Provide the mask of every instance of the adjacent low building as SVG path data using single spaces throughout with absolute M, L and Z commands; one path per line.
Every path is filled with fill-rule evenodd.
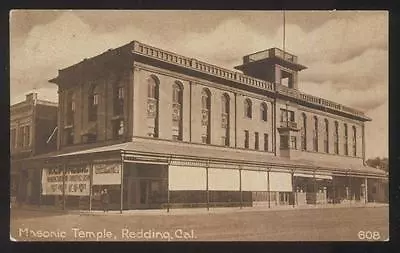
M 30 203 L 34 203 L 39 201 L 40 184 L 41 180 L 40 175 L 40 170 L 31 167 L 25 160 L 29 158 L 56 150 L 57 139 L 55 134 L 57 126 L 57 103 L 44 100 L 38 98 L 38 93 L 34 92 L 26 95 L 26 100 L 15 104 L 10 107 L 10 156 L 11 166 L 10 175 L 11 197 L 14 201 L 18 196 L 18 201 Z
M 300 64 L 296 56 L 276 48 L 254 53 L 243 57 L 243 63 L 233 71 L 134 41 L 128 44 L 83 61 L 59 71 L 58 76 L 49 81 L 58 85 L 59 95 L 58 112 L 57 151 L 26 160 L 26 164 L 41 173 L 42 190 L 36 193 L 42 203 L 59 205 L 65 208 L 99 209 L 99 192 L 106 187 L 110 193 L 112 209 L 132 209 L 221 206 L 294 205 L 384 201 L 388 178 L 384 171 L 365 166 L 365 122 L 372 120 L 361 112 L 343 105 L 301 92 L 298 81 L 298 74 L 307 67 Z

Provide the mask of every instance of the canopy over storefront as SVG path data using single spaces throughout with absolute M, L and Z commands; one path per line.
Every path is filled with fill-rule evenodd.
M 123 153 L 126 157 L 147 157 L 162 159 L 166 161 L 170 161 L 176 159 L 200 161 L 210 163 L 219 163 L 230 164 L 234 166 L 245 166 L 260 167 L 264 169 L 279 168 L 292 170 L 296 173 L 301 173 L 307 175 L 312 175 L 317 171 L 318 177 L 330 178 L 332 174 L 338 175 L 361 176 L 368 176 L 382 178 L 387 178 L 387 172 L 366 166 L 354 164 L 342 164 L 336 163 L 297 159 L 298 160 L 277 157 L 270 153 L 248 150 L 234 149 L 223 147 L 212 146 L 212 147 L 200 144 L 186 143 L 179 143 L 171 141 L 135 138 L 130 142 L 79 150 L 72 152 L 55 152 L 25 160 L 33 160 L 60 163 L 66 160 L 83 160 L 102 159 L 109 155 L 119 159 Z

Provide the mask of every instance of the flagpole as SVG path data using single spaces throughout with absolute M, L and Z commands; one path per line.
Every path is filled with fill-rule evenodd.
M 285 31 L 286 33 L 285 28 L 285 12 L 283 9 L 283 51 L 285 51 Z

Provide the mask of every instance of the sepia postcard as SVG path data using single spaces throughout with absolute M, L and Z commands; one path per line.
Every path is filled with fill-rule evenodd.
M 389 241 L 388 95 L 388 11 L 247 11 L 153 10 L 14 10 L 9 13 L 10 37 L 10 241 L 287 241 Z

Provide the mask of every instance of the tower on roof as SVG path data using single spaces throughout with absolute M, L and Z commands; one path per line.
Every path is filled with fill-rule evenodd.
M 307 68 L 307 67 L 302 65 L 297 62 L 297 56 L 286 52 L 278 48 L 271 48 L 269 49 L 250 54 L 243 57 L 243 64 L 235 67 L 235 69 L 242 71 L 244 74 L 270 82 L 280 84 L 288 87 L 289 88 L 298 89 L 298 72 Z

